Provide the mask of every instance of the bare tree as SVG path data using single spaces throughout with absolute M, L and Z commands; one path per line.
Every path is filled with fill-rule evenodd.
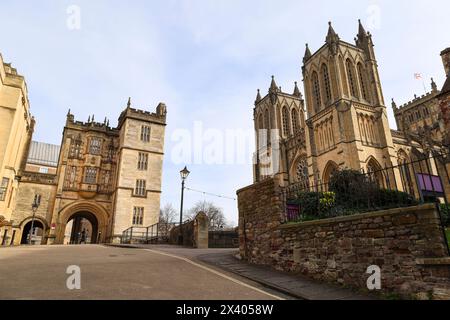
M 222 230 L 227 226 L 227 222 L 223 212 L 222 208 L 218 207 L 211 202 L 207 201 L 198 201 L 194 206 L 194 207 L 189 210 L 188 216 L 192 219 L 201 211 L 205 213 L 208 217 L 209 221 L 209 229 L 212 231 Z
M 174 224 L 177 213 L 173 206 L 170 203 L 165 205 L 161 210 L 160 208 L 160 217 L 159 221 L 160 225 L 160 231 L 165 235 L 167 236 L 173 224 Z

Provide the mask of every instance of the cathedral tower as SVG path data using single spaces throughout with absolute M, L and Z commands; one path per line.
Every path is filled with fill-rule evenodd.
M 314 170 L 310 172 L 310 178 L 318 182 L 327 183 L 335 170 L 339 168 L 349 168 L 367 171 L 376 171 L 382 167 L 396 165 L 391 134 L 388 123 L 387 114 L 376 61 L 371 34 L 365 31 L 360 21 L 357 37 L 355 39 L 355 45 L 342 41 L 333 28 L 330 21 L 325 44 L 312 54 L 307 44 L 302 68 L 308 117 L 306 122 L 309 139 L 307 146 L 308 166 Z M 379 175 L 380 182 L 389 181 L 389 177 L 383 177 Z
M 305 117 L 304 102 L 300 91 L 295 81 L 293 93 L 291 94 L 284 92 L 277 85 L 273 76 L 267 95 L 262 98 L 259 89 L 255 100 L 254 115 L 254 124 L 256 135 L 256 139 L 257 151 L 254 158 L 254 180 L 257 182 L 269 177 L 276 176 L 284 183 L 292 182 L 295 174 L 295 160 L 301 152 L 306 157 L 305 140 L 304 136 L 305 128 Z

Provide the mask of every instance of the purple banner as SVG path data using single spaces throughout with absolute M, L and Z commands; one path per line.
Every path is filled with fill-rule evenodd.
M 299 206 L 296 204 L 287 204 L 287 217 L 288 221 L 292 221 L 298 219 L 299 215 Z
M 422 191 L 438 193 L 443 194 L 444 190 L 440 180 L 439 176 L 431 175 L 427 174 L 417 173 L 417 178 L 420 190 Z

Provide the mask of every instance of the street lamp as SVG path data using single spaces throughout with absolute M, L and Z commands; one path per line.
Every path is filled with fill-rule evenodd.
M 181 197 L 180 216 L 180 225 L 179 229 L 178 244 L 183 246 L 182 222 L 183 224 L 183 203 L 184 197 L 185 181 L 189 175 L 191 173 L 190 172 L 185 165 L 185 167 L 184 169 L 180 171 L 181 181 L 182 179 Z
M 41 199 L 41 195 L 36 194 L 34 198 L 34 200 L 32 204 L 32 210 L 33 214 L 32 218 L 31 227 L 29 233 L 29 242 L 28 242 L 31 246 L 32 242 L 32 232 L 33 234 L 35 215 L 37 210 L 40 204 Z

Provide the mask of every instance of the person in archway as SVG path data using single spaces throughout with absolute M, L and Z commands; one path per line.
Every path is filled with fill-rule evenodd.
M 86 244 L 86 229 L 83 229 L 81 233 L 80 245 L 81 243 Z

